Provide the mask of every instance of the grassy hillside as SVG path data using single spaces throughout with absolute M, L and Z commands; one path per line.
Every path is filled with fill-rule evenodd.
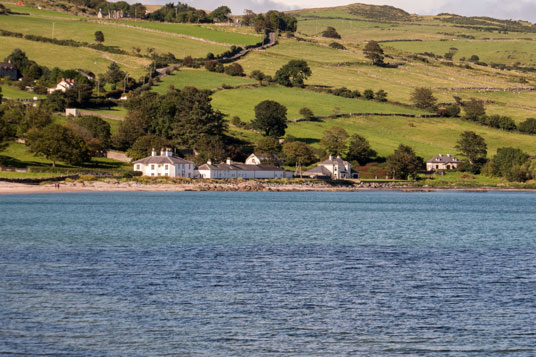
M 272 77 L 281 66 L 294 59 L 305 59 L 313 72 L 304 84 L 329 88 L 347 87 L 352 90 L 383 89 L 388 93 L 388 103 L 338 97 L 329 94 L 272 85 L 263 87 L 217 90 L 213 96 L 213 106 L 229 117 L 238 116 L 247 123 L 254 119 L 254 108 L 261 100 L 276 100 L 287 107 L 289 120 L 298 119 L 300 108 L 307 107 L 320 116 L 342 113 L 361 112 L 423 114 L 410 106 L 413 89 L 424 86 L 432 89 L 440 103 L 454 103 L 454 95 L 464 100 L 475 98 L 485 100 L 488 114 L 509 115 L 518 123 L 536 115 L 536 31 L 533 25 L 489 19 L 448 16 L 415 16 L 390 7 L 350 5 L 341 7 L 292 11 L 299 21 L 295 37 L 282 35 L 275 47 L 254 51 L 238 61 L 247 73 L 257 69 Z M 15 48 L 22 48 L 32 60 L 49 67 L 84 68 L 96 73 L 103 73 L 113 59 L 134 78 L 144 73 L 149 60 L 134 55 L 133 47 L 139 47 L 144 55 L 150 47 L 161 53 L 171 52 L 180 59 L 186 56 L 203 57 L 209 52 L 217 54 L 228 50 L 229 45 L 245 45 L 257 43 L 261 38 L 252 28 L 208 25 L 176 24 L 126 20 L 97 22 L 95 18 L 81 17 L 45 10 L 30 9 L 31 15 L 13 15 L 0 17 L 0 29 L 51 37 L 54 23 L 54 38 L 93 42 L 95 30 L 104 31 L 105 45 L 123 48 L 129 55 L 115 55 L 86 48 L 65 47 L 1 36 L 0 61 Z M 401 143 L 411 145 L 419 155 L 427 158 L 439 153 L 456 153 L 454 146 L 461 132 L 471 129 L 486 138 L 489 156 L 499 147 L 510 146 L 521 148 L 532 155 L 536 155 L 536 137 L 489 128 L 459 119 L 432 119 L 358 116 L 310 122 L 289 123 L 288 133 L 317 146 L 324 130 L 334 126 L 342 126 L 351 134 L 358 133 L 365 136 L 380 155 L 388 155 Z M 226 85 L 235 86 L 258 83 L 246 77 L 233 77 L 200 69 L 181 68 L 153 87 L 153 91 L 163 94 L 172 86 L 179 89 L 189 86 L 214 90 Z M 363 54 L 363 48 L 369 40 L 379 41 L 392 68 L 373 66 Z M 122 118 L 127 114 L 121 107 L 110 110 L 99 110 L 97 114 L 112 115 L 107 119 L 115 132 L 119 122 L 112 117 Z M 260 136 L 255 131 L 231 127 L 230 134 L 254 143 Z M 512 68 L 503 70 L 460 60 L 477 54 L 482 62 L 504 64 Z M 328 26 L 333 26 L 343 37 L 339 40 L 323 38 L 320 34 Z M 4 97 L 33 95 L 7 88 Z M 344 45 L 347 50 L 339 50 L 328 47 L 333 40 Z M 443 56 L 448 50 L 453 52 L 453 62 L 431 55 Z M 9 148 L 14 155 L 23 154 L 19 146 Z

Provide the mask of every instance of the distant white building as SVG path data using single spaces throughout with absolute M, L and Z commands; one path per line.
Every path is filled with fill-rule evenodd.
M 64 93 L 69 89 L 75 88 L 76 84 L 74 80 L 75 79 L 63 78 L 62 78 L 60 82 L 53 88 L 48 88 L 48 94 L 52 93 L 56 91 L 60 91 Z
M 233 178 L 256 179 L 287 178 L 293 178 L 293 173 L 272 165 L 245 164 L 232 162 L 229 158 L 225 163 L 217 164 L 213 164 L 211 160 L 197 169 L 197 175 L 202 178 L 217 179 L 229 179 Z
M 351 165 L 348 161 L 342 160 L 340 156 L 333 158 L 333 155 L 330 155 L 328 160 L 323 161 L 316 167 L 303 173 L 304 176 L 315 178 L 347 179 L 352 179 L 350 178 L 358 179 L 360 174 L 356 171 L 351 169 Z
M 65 115 L 67 116 L 71 116 L 78 117 L 79 115 L 79 110 L 76 108 L 66 108 L 65 111 Z
M 447 170 L 451 170 L 457 168 L 460 162 L 460 160 L 453 156 L 449 154 L 445 155 L 439 154 L 427 161 L 426 166 L 426 171 Z
M 245 164 L 252 165 L 261 165 L 262 163 L 271 162 L 272 162 L 278 165 L 276 166 L 281 166 L 281 161 L 277 155 L 271 155 L 255 154 L 253 153 L 246 159 Z
M 141 171 L 143 176 L 158 176 L 181 177 L 194 178 L 195 163 L 181 158 L 173 156 L 172 149 L 162 149 L 159 156 L 154 148 L 153 148 L 151 156 L 138 160 L 134 162 L 134 171 Z
M 97 15 L 97 17 L 100 19 L 104 18 L 103 17 L 102 9 L 100 7 Z

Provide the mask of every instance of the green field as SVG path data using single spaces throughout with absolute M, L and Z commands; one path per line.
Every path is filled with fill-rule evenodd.
M 390 155 L 401 142 L 414 148 L 415 152 L 426 160 L 440 153 L 447 154 L 447 153 L 456 154 L 455 146 L 460 134 L 464 131 L 474 131 L 485 138 L 488 146 L 488 157 L 494 155 L 498 147 L 517 147 L 533 155 L 536 154 L 536 143 L 535 136 L 505 132 L 501 130 L 488 128 L 459 119 L 436 118 L 430 119 L 394 117 L 350 117 L 352 118 L 327 119 L 322 122 L 301 122 L 289 124 L 288 133 L 299 138 L 307 138 L 315 147 L 322 136 L 324 131 L 334 126 L 343 127 L 349 134 L 358 133 L 368 139 L 372 147 L 382 156 Z
M 28 16 L 11 15 L 0 17 L 0 29 L 4 29 L 29 34 L 38 35 L 60 39 L 69 39 L 91 43 L 95 42 L 94 33 L 99 30 L 103 32 L 105 39 L 104 44 L 110 46 L 116 46 L 130 53 L 134 47 L 140 48 L 143 55 L 147 48 L 153 48 L 159 53 L 173 53 L 178 59 L 189 55 L 193 57 L 204 57 L 209 51 L 218 54 L 229 50 L 227 46 L 214 44 L 190 39 L 133 28 L 129 28 L 117 25 L 112 22 L 106 23 L 99 23 L 83 19 L 79 21 L 65 20 Z
M 224 74 L 207 71 L 203 69 L 196 70 L 186 69 L 179 70 L 170 75 L 168 75 L 160 82 L 152 87 L 152 90 L 160 94 L 164 94 L 169 90 L 169 86 L 172 85 L 177 89 L 181 89 L 187 86 L 193 86 L 199 89 L 214 89 L 221 88 L 224 84 L 228 85 L 255 84 L 257 81 L 244 77 L 231 76 Z
M 32 99 L 36 97 L 40 99 L 45 98 L 43 97 L 45 96 L 20 90 L 17 88 L 11 86 L 5 85 L 0 85 L 0 87 L 2 90 L 1 95 L 6 99 Z
M 262 36 L 257 34 L 247 34 L 231 32 L 224 27 L 220 27 L 203 25 L 181 24 L 167 23 L 144 21 L 128 21 L 124 20 L 117 23 L 126 24 L 137 27 L 155 30 L 168 33 L 177 34 L 200 38 L 211 41 L 221 43 L 244 46 L 245 45 L 253 45 L 261 41 L 262 41 Z
M 26 6 L 16 6 L 16 4 L 8 3 L 4 3 L 5 6 L 13 12 L 31 14 L 29 15 L 48 17 L 60 18 L 71 19 L 78 19 L 79 17 L 73 14 L 65 12 L 51 10 L 45 9 L 39 9 L 34 7 Z
M 248 122 L 254 119 L 254 107 L 263 100 L 273 100 L 287 107 L 288 111 L 286 117 L 290 120 L 300 118 L 299 110 L 304 107 L 308 107 L 313 111 L 315 115 L 324 116 L 339 113 L 353 113 L 357 112 L 376 113 L 388 113 L 417 114 L 424 113 L 419 110 L 382 103 L 360 99 L 352 99 L 300 89 L 288 88 L 276 86 L 261 87 L 263 88 L 225 90 L 217 92 L 213 95 L 213 106 L 217 109 L 230 116 L 239 116 L 243 121 Z

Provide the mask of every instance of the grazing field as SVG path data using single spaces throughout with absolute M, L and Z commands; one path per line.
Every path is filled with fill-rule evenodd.
M 315 115 L 323 116 L 340 113 L 352 113 L 356 112 L 416 114 L 425 113 L 420 110 L 360 99 L 352 99 L 300 89 L 288 88 L 276 86 L 270 86 L 261 88 L 225 90 L 217 92 L 213 95 L 213 106 L 224 113 L 230 116 L 239 116 L 243 121 L 248 122 L 255 118 L 254 107 L 260 102 L 266 100 L 273 100 L 287 107 L 287 118 L 291 120 L 303 117 L 299 114 L 300 108 L 307 107 L 312 110 Z
M 230 76 L 225 74 L 210 72 L 204 69 L 195 70 L 189 69 L 182 69 L 170 75 L 165 76 L 163 80 L 152 87 L 152 90 L 160 94 L 165 94 L 169 89 L 170 85 L 177 89 L 181 89 L 187 86 L 192 86 L 201 89 L 214 89 L 221 88 L 224 84 L 229 85 L 254 84 L 258 82 L 246 77 Z
M 141 29 L 131 28 L 120 26 L 112 22 L 103 22 L 99 23 L 83 19 L 79 21 L 63 20 L 30 16 L 11 15 L 0 18 L 0 29 L 4 29 L 29 34 L 38 35 L 60 39 L 70 39 L 83 42 L 94 43 L 95 39 L 94 32 L 102 31 L 105 39 L 104 44 L 108 46 L 116 46 L 130 53 L 132 52 L 134 47 L 141 49 L 141 54 L 145 54 L 147 48 L 154 48 L 157 53 L 173 53 L 178 59 L 189 55 L 193 57 L 203 57 L 209 52 L 219 54 L 228 50 L 227 46 L 214 44 L 166 34 L 152 32 Z
M 348 118 L 329 119 L 319 122 L 306 122 L 290 123 L 287 132 L 299 138 L 304 138 L 316 147 L 324 131 L 334 126 L 343 127 L 349 134 L 358 133 L 368 139 L 372 146 L 380 155 L 385 156 L 391 154 L 400 143 L 412 146 L 417 154 L 427 159 L 440 153 L 447 154 L 447 153 L 456 154 L 455 146 L 460 134 L 464 131 L 474 131 L 485 138 L 488 146 L 488 156 L 495 154 L 497 148 L 510 146 L 522 149 L 532 155 L 536 154 L 536 136 L 505 132 L 501 130 L 484 127 L 461 119 L 434 118 L 430 119 L 393 117 L 352 117 Z
M 17 6 L 16 3 L 4 3 L 5 6 L 13 12 L 33 15 L 36 16 L 49 17 L 71 19 L 77 19 L 80 17 L 73 14 L 65 12 L 45 9 L 40 9 L 33 7 L 26 6 L 22 7 L 23 6 Z
M 82 68 L 95 73 L 105 73 L 112 60 L 116 61 L 126 71 L 132 76 L 136 78 L 146 74 L 145 68 L 149 63 L 148 59 L 124 55 L 120 55 L 104 53 L 88 48 L 77 48 L 32 41 L 9 37 L 0 37 L 2 44 L 0 47 L 0 58 L 3 59 L 9 55 L 14 49 L 19 48 L 23 50 L 30 59 L 35 61 L 50 68 L 58 67 L 64 69 Z
M 211 41 L 220 43 L 244 46 L 245 45 L 253 45 L 263 40 L 263 35 L 250 33 L 250 34 L 239 33 L 228 31 L 226 27 L 220 27 L 205 25 L 183 24 L 166 23 L 147 21 L 131 21 L 124 20 L 117 23 L 130 25 L 136 27 L 183 35 L 200 38 Z

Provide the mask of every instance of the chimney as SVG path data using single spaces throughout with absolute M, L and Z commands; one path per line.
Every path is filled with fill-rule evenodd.
M 451 157 L 451 156 L 448 152 L 447 157 Z
M 208 165 L 212 165 L 212 160 L 210 159 L 208 159 L 207 163 Z
M 227 158 L 226 163 L 226 164 L 231 165 L 232 163 L 231 159 L 229 158 Z
M 166 156 L 166 149 L 162 148 L 161 147 L 160 156 Z
M 341 159 L 341 156 L 339 155 L 337 155 L 337 159 Z
M 167 148 L 167 151 L 166 152 L 168 157 L 174 156 L 173 155 L 173 153 L 171 148 Z
M 152 149 L 151 156 L 156 156 L 157 154 L 156 149 L 153 147 Z
M 333 160 L 333 156 L 331 153 L 329 156 L 329 160 Z

